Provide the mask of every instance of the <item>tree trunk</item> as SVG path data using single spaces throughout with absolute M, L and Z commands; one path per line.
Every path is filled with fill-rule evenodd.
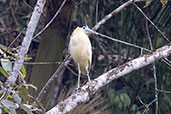
M 72 6 L 72 1 L 68 1 L 64 6 L 61 12 L 44 32 L 43 31 L 42 37 L 36 58 L 36 62 L 62 62 L 63 52 L 65 48 L 68 31 L 69 22 L 71 14 Z M 58 66 L 58 64 L 45 64 L 43 65 L 34 65 L 31 76 L 30 83 L 34 84 L 37 87 L 38 91 L 34 92 L 32 91 L 33 96 L 36 96 L 40 91 L 47 81 L 52 75 L 54 73 Z M 58 91 L 61 84 L 62 77 L 61 77 L 57 79 L 59 80 L 54 80 L 54 81 L 50 86 L 45 95 L 43 95 L 43 97 L 41 101 L 45 108 L 46 109 L 51 107 L 56 103 L 55 100 L 58 94 Z M 61 1 L 51 1 L 48 6 L 46 19 L 48 23 L 49 21 L 54 15 L 59 8 L 63 1 L 64 0 L 59 0 Z

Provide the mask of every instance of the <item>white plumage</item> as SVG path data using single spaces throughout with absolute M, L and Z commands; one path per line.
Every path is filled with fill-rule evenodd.
M 81 73 L 88 76 L 88 80 L 90 81 L 89 72 L 91 67 L 92 59 L 92 47 L 89 39 L 87 35 L 86 36 L 87 31 L 82 27 L 81 29 L 81 27 L 77 27 L 73 32 L 70 38 L 69 47 L 69 49 L 71 56 L 78 67 L 79 72 L 78 81 L 78 88 L 80 87 L 79 85 L 80 81 L 80 77 Z

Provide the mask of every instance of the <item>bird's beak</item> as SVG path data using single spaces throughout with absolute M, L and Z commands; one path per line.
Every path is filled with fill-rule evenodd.
M 93 29 L 92 31 L 87 25 L 85 32 L 87 32 L 85 33 L 89 35 L 94 33 Z

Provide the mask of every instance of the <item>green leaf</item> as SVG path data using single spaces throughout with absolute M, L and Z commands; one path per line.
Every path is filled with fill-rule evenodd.
M 25 60 L 31 60 L 33 58 L 31 57 L 26 57 Z
M 131 111 L 135 112 L 136 110 L 136 105 L 134 103 L 131 107 Z
M 22 71 L 18 72 L 21 74 L 19 75 L 22 82 L 25 83 L 24 77 L 26 77 L 20 72 Z
M 120 102 L 119 96 L 117 95 L 114 100 L 114 103 L 117 104 Z
M 3 108 L 3 110 L 9 114 L 11 114 L 7 108 Z
M 0 50 L 1 48 L 3 52 L 6 53 L 10 54 L 14 56 L 15 56 L 12 52 L 7 49 L 8 48 L 0 44 Z
M 18 92 L 13 92 L 13 96 L 12 94 L 14 101 L 15 101 L 20 105 L 22 101 L 18 94 L 16 93 Z
M 26 87 L 30 87 L 36 90 L 37 92 L 37 87 L 32 84 L 22 84 Z
M 120 99 L 123 103 L 124 99 L 124 95 L 122 94 L 120 94 Z
M 19 107 L 19 105 L 13 102 L 6 99 L 3 99 L 1 102 L 2 105 L 8 109 L 18 109 Z
M 125 93 L 123 94 L 124 98 L 124 106 L 125 108 L 130 106 L 131 102 L 131 100 L 129 96 Z
M 9 109 L 9 112 L 12 114 L 17 114 L 15 109 Z
M 137 111 L 136 114 L 141 114 L 141 112 L 139 111 Z
M 0 71 L 7 79 L 9 75 L 6 71 L 5 71 L 3 67 L 0 67 Z
M 0 54 L 4 56 L 5 58 L 7 56 L 5 52 L 1 49 L 0 50 Z
M 122 109 L 122 103 L 120 102 L 118 106 L 119 109 Z
M 25 102 L 29 100 L 29 98 L 28 94 L 29 94 L 27 89 L 24 87 L 20 87 L 22 88 L 17 88 L 17 89 L 19 93 L 18 94 Z
M 25 65 L 22 65 L 21 70 L 22 73 L 24 78 L 25 78 L 26 74 L 26 70 L 24 66 Z
M 1 58 L 1 64 L 3 68 L 4 68 L 6 72 L 11 72 L 12 70 L 12 61 L 11 63 L 9 59 L 7 59 Z
M 20 106 L 22 110 L 23 109 L 26 113 L 27 111 L 27 114 L 33 114 L 31 109 L 30 108 L 27 104 L 23 104 Z

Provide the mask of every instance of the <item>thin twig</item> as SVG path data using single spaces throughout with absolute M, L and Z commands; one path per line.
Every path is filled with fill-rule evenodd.
M 23 64 L 28 65 L 43 65 L 56 64 L 61 64 L 63 62 L 23 62 Z M 0 62 L 11 63 L 15 63 L 15 61 L 10 61 L 0 60 Z
M 19 37 L 25 30 L 25 27 L 17 36 L 10 44 L 8 47 L 8 50 L 10 48 Z
M 171 67 L 171 61 L 167 58 L 163 58 L 165 59 L 162 59 L 167 65 Z
M 105 23 L 106 23 L 107 19 L 108 20 L 116 14 L 122 11 L 123 9 L 132 4 L 135 2 L 141 2 L 145 0 L 130 0 L 126 2 L 120 6 L 116 9 L 112 11 L 112 12 L 107 15 L 95 25 L 92 29 L 92 30 L 96 31 L 99 27 Z
M 158 92 L 164 93 L 171 94 L 171 91 L 169 91 L 157 89 Z
M 54 20 L 60 12 L 63 7 L 65 4 L 67 0 L 64 0 L 60 7 L 57 11 L 53 17 L 46 25 L 42 30 L 33 37 L 33 39 L 40 35 L 40 34 L 46 30 L 47 27 L 48 29 L 48 27 Z
M 70 65 L 66 65 L 66 67 L 70 72 L 76 76 L 78 76 L 78 74 L 72 70 L 69 66 Z
M 97 0 L 96 5 L 96 24 L 98 21 L 98 11 L 99 1 Z
M 153 64 L 153 73 L 155 88 L 155 95 L 156 103 L 155 114 L 158 114 L 158 96 L 157 87 L 158 89 L 157 84 L 156 71 L 156 67 L 154 62 Z M 146 19 L 146 27 L 147 35 L 149 42 L 151 50 L 153 50 L 152 40 L 151 39 L 149 30 L 148 26 L 148 22 Z
M 156 102 L 156 99 L 152 100 L 149 104 L 145 104 L 141 99 L 139 96 L 138 98 L 140 102 L 145 108 L 145 109 L 142 114 L 144 114 L 148 111 L 150 106 L 155 102 Z
M 113 41 L 121 43 L 127 45 L 141 49 L 145 50 L 146 51 L 150 52 L 150 50 L 146 48 L 133 44 L 120 40 L 117 39 L 103 34 L 92 30 L 92 33 L 98 36 L 102 36 L 101 37 L 109 39 Z
M 142 11 L 140 7 L 139 7 L 134 3 L 133 2 L 134 5 L 144 16 L 154 27 L 154 29 L 155 27 L 157 31 L 170 43 L 170 41 L 160 29 L 152 22 L 146 14 Z
M 64 73 L 65 67 L 68 63 L 69 63 L 71 58 L 70 54 L 68 54 L 65 58 L 61 65 L 60 65 L 56 71 L 52 76 L 43 87 L 36 98 L 36 100 L 40 101 L 44 93 L 45 95 L 46 91 L 50 84 L 53 80 L 61 75 L 62 75 L 63 71 Z

